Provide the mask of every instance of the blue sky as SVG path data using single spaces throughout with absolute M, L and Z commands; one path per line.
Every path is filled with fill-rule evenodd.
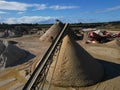
M 95 22 L 101 22 L 116 21 L 120 20 L 120 0 L 0 0 L 0 23 L 6 23 L 10 24 L 21 23 L 52 23 L 56 20 L 54 19 L 59 19 L 64 22 L 75 23 L 84 22 L 82 23 Z

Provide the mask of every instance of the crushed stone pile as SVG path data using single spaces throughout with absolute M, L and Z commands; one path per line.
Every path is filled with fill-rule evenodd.
M 23 61 L 19 59 L 21 59 L 25 58 L 27 55 L 26 51 L 23 50 L 14 45 L 9 43 L 8 41 L 4 41 L 0 40 L 0 68 L 12 66 L 16 65 L 21 62 Z
M 56 37 L 59 33 L 63 27 L 64 25 L 61 21 L 57 20 L 55 24 L 50 27 L 45 33 L 46 34 L 44 34 L 38 39 L 41 41 L 52 42 Z
M 78 44 L 67 35 L 67 36 L 64 37 L 61 48 L 59 54 L 57 63 L 55 71 L 54 70 L 54 69 L 56 61 L 57 60 L 54 60 L 50 67 L 50 69 L 47 77 L 47 81 L 50 82 L 51 80 L 52 74 L 53 72 L 54 71 L 53 77 L 52 82 L 51 82 L 53 85 L 65 87 L 74 87 L 87 86 L 92 85 L 102 80 L 102 79 L 104 75 L 104 70 L 103 66 L 99 63 L 88 53 Z

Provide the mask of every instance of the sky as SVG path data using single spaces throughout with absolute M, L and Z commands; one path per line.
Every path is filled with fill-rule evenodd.
M 120 0 L 0 0 L 0 23 L 14 24 L 27 23 L 38 23 L 43 24 L 50 23 L 54 23 L 56 19 L 58 19 L 65 23 L 81 23 L 79 22 L 86 23 L 100 22 L 119 21 L 120 19 Z

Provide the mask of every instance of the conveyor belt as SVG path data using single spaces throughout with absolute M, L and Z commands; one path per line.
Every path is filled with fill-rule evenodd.
M 37 88 L 37 84 L 38 84 L 40 79 L 43 77 L 43 73 L 45 72 L 48 62 L 49 64 L 49 59 L 52 55 L 55 49 L 63 37 L 67 30 L 69 24 L 65 24 L 63 28 L 59 34 L 50 46 L 49 48 L 43 57 L 40 61 L 38 65 L 29 79 L 25 85 L 23 89 L 24 90 L 34 90 L 35 88 L 36 86 Z

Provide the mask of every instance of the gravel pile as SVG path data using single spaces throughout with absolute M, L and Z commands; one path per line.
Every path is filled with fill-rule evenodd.
M 7 67 L 16 65 L 21 62 L 23 61 L 21 59 L 25 58 L 27 54 L 26 55 L 26 51 L 23 50 L 14 45 L 9 43 L 6 41 L 0 41 L 0 67 L 2 68 L 3 67 Z
M 55 71 L 53 76 L 52 83 L 53 85 L 67 87 L 71 87 L 88 86 L 94 84 L 102 80 L 104 74 L 104 70 L 102 65 L 99 63 L 88 53 L 79 45 L 67 35 L 63 40 L 63 41 L 58 58 L 58 60 Z M 51 77 L 54 70 L 54 68 L 56 60 L 54 60 L 50 67 L 50 69 L 47 77 L 47 81 L 50 82 Z
M 41 41 L 43 41 L 52 42 L 60 32 L 64 25 L 62 22 L 58 21 L 56 21 L 56 23 L 49 28 L 46 32 L 46 33 L 42 35 L 39 39 Z

